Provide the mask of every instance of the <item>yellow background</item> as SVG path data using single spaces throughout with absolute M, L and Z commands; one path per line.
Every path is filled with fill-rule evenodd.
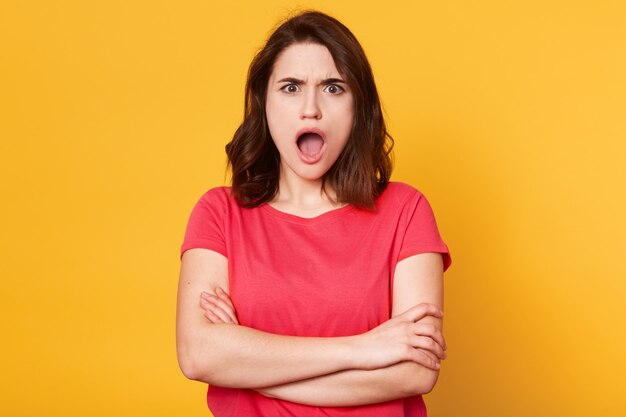
M 625 200 L 626 133 L 626 7 L 623 1 L 407 1 L 403 2 L 273 1 L 232 4 L 222 1 L 5 1 L 0 2 L 0 131 L 1 359 L 0 415 L 7 416 L 206 416 L 205 385 L 185 379 L 176 364 L 174 326 L 180 244 L 191 208 L 204 191 L 225 181 L 225 145 L 241 120 L 246 67 L 276 22 L 296 7 L 316 7 L 342 20 L 360 39 L 371 61 L 397 149 L 394 180 L 407 181 L 423 191 L 432 203 L 443 236 L 452 250 L 453 266 L 446 275 L 446 336 L 450 351 L 437 386 L 426 398 L 430 417 L 625 416 L 626 332 Z

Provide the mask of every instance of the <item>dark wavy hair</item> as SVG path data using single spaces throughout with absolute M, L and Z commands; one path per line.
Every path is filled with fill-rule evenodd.
M 280 169 L 280 155 L 270 135 L 265 112 L 268 83 L 275 62 L 280 53 L 291 45 L 299 43 L 313 43 L 325 46 L 331 54 L 338 70 L 347 83 L 353 94 L 354 120 L 350 136 L 344 150 L 322 179 L 324 193 L 328 183 L 335 191 L 335 202 L 344 202 L 360 208 L 373 208 L 375 199 L 386 187 L 391 176 L 393 139 L 387 132 L 378 94 L 370 65 L 360 44 L 347 27 L 334 18 L 317 11 L 307 11 L 298 14 L 281 23 L 254 58 L 249 68 L 246 86 L 244 119 L 226 148 L 228 167 L 232 168 L 232 192 L 239 204 L 245 207 L 255 207 L 272 200 L 278 192 Z

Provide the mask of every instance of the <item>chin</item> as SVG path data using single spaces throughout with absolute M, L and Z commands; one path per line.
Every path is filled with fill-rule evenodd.
M 306 180 L 312 181 L 321 180 L 328 171 L 328 167 L 327 169 L 316 167 L 312 169 L 305 169 L 296 171 L 296 174 L 300 177 Z
M 321 172 L 321 173 L 301 174 L 297 175 L 303 179 L 310 181 L 321 181 L 323 177 L 326 172 Z

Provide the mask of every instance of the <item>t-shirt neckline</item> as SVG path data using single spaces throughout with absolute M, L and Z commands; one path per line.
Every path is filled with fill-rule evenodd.
M 275 208 L 268 203 L 265 203 L 260 206 L 264 211 L 280 219 L 294 223 L 301 224 L 315 224 L 335 218 L 351 211 L 354 207 L 350 204 L 346 205 L 345 206 L 330 210 L 314 217 L 303 217 L 281 211 Z

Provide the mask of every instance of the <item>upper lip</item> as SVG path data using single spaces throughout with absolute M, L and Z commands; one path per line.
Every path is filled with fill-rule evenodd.
M 296 141 L 304 134 L 309 133 L 313 133 L 317 134 L 321 137 L 324 142 L 326 142 L 326 136 L 324 131 L 316 127 L 304 127 L 299 130 L 296 135 Z

